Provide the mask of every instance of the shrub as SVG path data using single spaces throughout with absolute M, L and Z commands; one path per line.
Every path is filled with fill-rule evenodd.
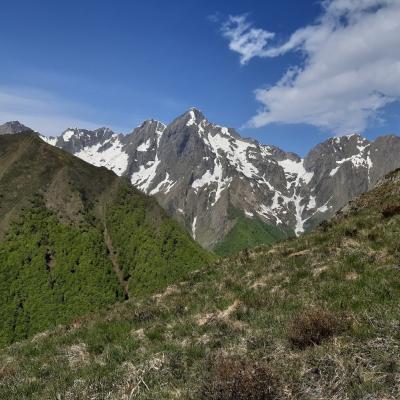
M 304 311 L 295 316 L 288 326 L 288 339 L 292 346 L 298 348 L 302 349 L 307 347 L 321 344 L 322 341 L 342 332 L 346 330 L 348 325 L 348 321 L 342 315 L 318 308 L 312 308 L 312 309 Z
M 278 395 L 278 380 L 270 370 L 266 366 L 256 362 L 231 358 L 223 358 L 216 361 L 214 365 L 211 369 L 212 375 L 203 386 L 201 392 L 201 399 L 208 400 L 272 400 L 280 398 Z
M 344 235 L 348 237 L 352 237 L 357 236 L 358 231 L 356 227 L 346 227 L 344 231 Z
M 382 210 L 382 216 L 385 218 L 390 218 L 396 215 L 400 214 L 400 205 L 391 205 L 389 206 L 388 206 Z
M 150 307 L 152 306 L 149 307 L 140 309 L 136 309 L 133 313 L 132 319 L 134 323 L 144 323 L 149 322 L 153 320 L 159 316 L 159 310 L 155 307 Z
M 332 227 L 332 223 L 331 221 L 323 220 L 319 225 L 320 230 L 324 232 L 326 232 Z

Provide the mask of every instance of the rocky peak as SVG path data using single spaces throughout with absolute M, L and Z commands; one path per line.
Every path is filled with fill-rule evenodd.
M 10 121 L 0 125 L 0 134 L 13 134 L 25 132 L 32 132 L 34 131 L 30 128 L 24 125 L 18 121 Z
M 367 160 L 370 144 L 368 140 L 357 134 L 330 138 L 314 147 L 307 155 L 305 158 L 305 164 L 306 169 L 315 170 L 322 174 L 329 173 L 336 170 L 340 165 L 351 161 L 356 166 L 363 164 Z
M 189 109 L 184 115 L 189 115 L 191 121 L 192 119 L 193 123 L 196 123 L 200 122 L 207 119 L 205 117 L 204 114 L 198 109 L 193 107 Z
M 202 112 L 195 108 L 191 108 L 174 120 L 172 122 L 169 126 L 176 130 L 181 130 L 185 127 L 197 127 L 201 124 L 209 123 L 208 122 Z
M 147 119 L 149 120 L 145 120 L 134 129 L 132 133 L 143 130 L 151 130 L 156 131 L 154 130 L 163 131 L 165 128 L 165 124 L 157 120 L 153 119 Z
M 98 136 L 102 135 L 103 136 L 111 136 L 115 133 L 109 128 L 107 127 L 102 127 L 94 130 L 93 132 Z
M 56 145 L 65 149 L 75 154 L 80 152 L 88 148 L 108 146 L 108 141 L 115 139 L 118 135 L 116 134 L 110 129 L 106 127 L 102 127 L 95 130 L 91 130 L 78 128 L 69 128 L 62 133 L 59 137 L 41 138 L 51 144 L 55 143 Z

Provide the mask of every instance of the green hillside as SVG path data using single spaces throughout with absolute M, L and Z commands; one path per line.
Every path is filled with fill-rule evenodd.
M 313 232 L 272 246 L 259 247 L 192 272 L 187 278 L 154 295 L 129 300 L 78 319 L 74 323 L 43 332 L 32 339 L 13 344 L 0 352 L 0 398 L 9 399 L 210 399 L 214 400 L 253 399 L 329 400 L 398 399 L 400 376 L 400 272 L 400 170 L 390 175 L 383 184 L 352 202 L 334 219 Z
M 129 183 L 103 168 L 96 168 L 63 151 L 48 145 L 32 134 L 0 135 L 0 299 L 0 346 L 22 339 L 61 323 L 65 324 L 77 317 L 113 303 L 162 289 L 177 279 L 182 279 L 187 272 L 209 263 L 212 257 L 193 241 L 180 226 L 169 218 L 153 199 L 138 192 Z
M 227 234 L 222 241 L 218 243 L 214 249 L 215 253 L 221 256 L 228 256 L 236 253 L 241 250 L 261 245 L 272 244 L 284 239 L 294 236 L 294 232 L 288 229 L 278 228 L 274 226 L 266 224 L 257 218 L 248 219 L 243 216 L 239 215 L 232 229 Z
M 211 260 L 212 256 L 201 250 L 199 245 L 194 241 L 190 239 L 186 231 L 182 229 L 176 221 L 166 217 L 155 200 L 144 196 L 131 186 L 126 186 L 117 191 L 115 202 L 106 209 L 106 223 L 123 275 L 123 279 L 128 281 L 128 288 L 131 295 L 137 296 L 150 293 L 157 289 L 160 290 L 168 284 L 174 282 L 182 277 L 184 273 Z

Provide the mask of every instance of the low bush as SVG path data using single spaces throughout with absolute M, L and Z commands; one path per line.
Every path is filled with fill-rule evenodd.
M 281 398 L 279 395 L 279 384 L 278 380 L 268 367 L 259 363 L 247 360 L 231 358 L 223 358 L 215 361 L 211 371 L 211 377 L 205 383 L 202 388 L 200 398 L 204 400 L 272 400 Z
M 400 205 L 396 204 L 398 205 L 392 205 L 388 206 L 382 210 L 382 216 L 385 218 L 390 218 L 396 215 L 400 214 Z
M 288 337 L 289 341 L 293 347 L 302 349 L 307 347 L 321 344 L 322 341 L 345 331 L 348 326 L 348 320 L 342 315 L 318 308 L 311 308 L 311 309 L 303 311 L 295 316 L 288 326 Z

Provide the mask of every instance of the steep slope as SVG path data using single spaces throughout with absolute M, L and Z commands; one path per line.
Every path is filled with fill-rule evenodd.
M 137 296 L 157 290 L 181 277 L 188 271 L 210 261 L 211 257 L 193 241 L 179 225 L 168 217 L 154 199 L 144 195 L 130 185 L 128 181 L 119 177 L 105 168 L 97 168 L 60 149 L 50 146 L 33 134 L 1 135 L 0 140 L 0 294 L 2 300 L 0 307 L 0 345 L 26 337 L 59 323 L 66 323 L 75 317 L 131 296 Z
M 215 246 L 213 250 L 217 255 L 226 256 L 236 253 L 243 249 L 255 247 L 264 244 L 272 244 L 281 240 L 286 239 L 292 236 L 292 231 L 290 230 L 279 229 L 272 225 L 263 223 L 260 219 L 256 218 L 249 219 L 244 215 L 231 216 L 231 219 L 236 221 L 233 227 L 219 243 Z
M 10 399 L 98 398 L 123 399 L 221 399 L 320 400 L 397 399 L 399 394 L 400 342 L 399 330 L 400 264 L 399 240 L 400 234 L 400 170 L 391 174 L 374 189 L 353 201 L 330 221 L 323 224 L 315 231 L 270 247 L 261 247 L 238 255 L 192 273 L 189 279 L 138 302 L 129 301 L 80 320 L 71 325 L 44 332 L 30 341 L 21 342 L 1 351 L 0 397 Z
M 400 137 L 386 136 L 371 142 L 358 135 L 352 135 L 330 139 L 312 149 L 304 159 L 293 153 L 287 153 L 276 147 L 263 145 L 255 141 L 241 138 L 235 130 L 210 123 L 199 110 L 191 109 L 166 126 L 158 121 L 146 121 L 128 135 L 117 135 L 103 128 L 93 132 L 77 129 L 69 129 L 58 138 L 42 138 L 96 165 L 102 165 L 130 179 L 135 186 L 144 192 L 155 196 L 164 209 L 184 226 L 202 246 L 213 250 L 239 222 L 238 215 L 244 215 L 240 225 L 246 225 L 250 232 L 258 220 L 267 225 L 264 229 L 276 226 L 284 236 L 290 230 L 299 234 L 315 226 L 322 220 L 331 216 L 354 196 L 371 189 L 384 174 L 400 166 Z

